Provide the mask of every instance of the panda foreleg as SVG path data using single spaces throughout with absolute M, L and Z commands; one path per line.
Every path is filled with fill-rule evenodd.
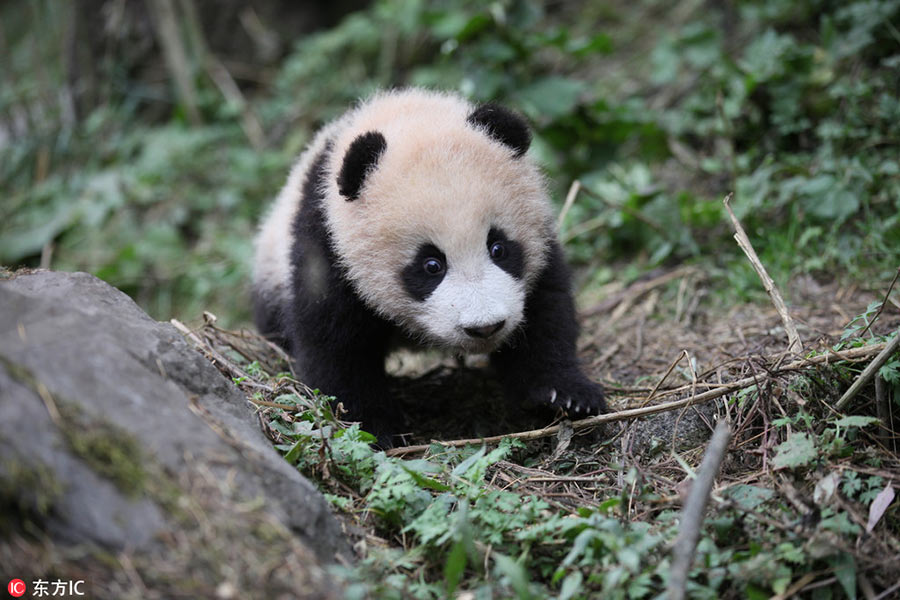
M 347 412 L 345 418 L 362 422 L 362 428 L 376 436 L 381 447 L 389 447 L 391 436 L 401 425 L 398 411 L 388 388 L 388 381 L 384 367 L 389 327 L 385 322 L 367 310 L 351 295 L 332 289 L 327 299 L 295 305 L 292 333 L 292 346 L 300 375 L 304 383 L 326 395 L 334 396 Z
M 559 243 L 553 242 L 548 263 L 539 277 L 535 287 L 526 299 L 524 325 L 514 338 L 492 356 L 492 361 L 497 369 L 509 400 L 514 403 L 524 402 L 530 405 L 551 405 L 561 408 L 572 416 L 604 413 L 606 409 L 602 387 L 588 379 L 580 368 L 576 354 L 576 344 L 578 332 L 574 302 L 571 291 L 570 274 Z
M 318 389 L 324 394 L 335 397 L 336 403 L 340 403 L 347 413 L 340 418 L 361 422 L 362 429 L 375 435 L 381 447 L 390 447 L 391 436 L 400 425 L 400 418 L 388 388 L 388 383 L 383 366 L 383 354 L 376 365 L 372 357 L 378 357 L 377 350 L 368 348 L 362 344 L 358 346 L 317 345 L 307 349 L 302 353 L 310 359 L 303 360 L 302 372 L 304 380 L 310 386 Z M 296 341 L 294 345 L 299 346 L 302 342 Z

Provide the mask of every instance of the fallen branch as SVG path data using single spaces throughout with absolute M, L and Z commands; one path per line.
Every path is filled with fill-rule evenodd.
M 589 429 L 607 423 L 637 418 L 663 412 L 674 410 L 719 398 L 732 392 L 771 380 L 779 373 L 799 370 L 815 364 L 827 364 L 831 361 L 856 359 L 874 355 L 885 348 L 887 344 L 881 343 L 852 349 L 828 353 L 792 362 L 764 375 L 744 378 L 687 398 L 656 405 L 618 411 L 586 418 L 571 423 L 574 431 Z M 462 447 L 467 445 L 496 444 L 506 437 L 527 441 L 555 435 L 561 429 L 559 424 L 540 429 L 480 438 L 475 438 L 447 441 L 433 441 L 432 443 L 447 447 Z M 399 456 L 424 452 L 428 450 L 431 443 L 390 449 L 385 453 L 390 456 Z M 644 402 L 647 398 L 625 398 L 637 404 Z
M 731 208 L 729 203 L 734 194 L 730 192 L 723 202 L 725 207 L 731 219 L 735 232 L 734 238 L 749 260 L 760 278 L 775 307 L 783 322 L 788 338 L 788 352 L 799 355 L 803 347 L 800 336 L 778 289 L 762 264 L 752 246 L 746 233 Z
M 900 345 L 900 329 L 898 329 L 895 336 L 863 371 L 856 380 L 835 405 L 835 409 L 842 412 L 849 403 L 859 392 L 875 375 L 879 370 L 897 350 Z
M 731 438 L 731 431 L 726 421 L 722 420 L 718 424 L 710 441 L 682 512 L 678 535 L 672 551 L 672 562 L 668 586 L 668 600 L 682 600 L 685 596 L 688 574 L 692 565 L 699 536 L 710 494 Z

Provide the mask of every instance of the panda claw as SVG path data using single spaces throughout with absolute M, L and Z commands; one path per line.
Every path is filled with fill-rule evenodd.
M 550 399 L 550 403 L 553 404 L 555 403 L 557 396 L 557 392 L 555 388 L 551 388 Z
M 572 401 L 571 398 L 568 398 L 566 402 L 566 408 L 567 410 L 571 408 Z

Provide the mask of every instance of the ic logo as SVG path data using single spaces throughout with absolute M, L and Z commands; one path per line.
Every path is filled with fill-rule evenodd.
M 7 588 L 10 595 L 17 598 L 23 596 L 26 591 L 26 585 L 24 581 L 20 579 L 12 579 L 9 583 Z

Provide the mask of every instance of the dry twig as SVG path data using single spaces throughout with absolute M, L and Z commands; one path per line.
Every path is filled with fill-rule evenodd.
M 692 564 L 709 496 L 723 460 L 731 437 L 731 432 L 726 421 L 722 420 L 718 424 L 708 446 L 696 478 L 691 487 L 688 499 L 683 508 L 679 532 L 672 551 L 673 555 L 668 587 L 668 596 L 670 600 L 682 600 L 685 596 L 685 590 L 689 571 Z
M 729 203 L 734 194 L 730 192 L 723 202 L 732 222 L 735 232 L 734 238 L 742 249 L 756 271 L 782 320 L 788 337 L 788 351 L 794 354 L 799 354 L 803 347 L 798 331 L 788 311 L 781 294 L 759 259 L 749 240 L 747 235 L 731 208 Z
M 561 232 L 564 221 L 567 214 L 574 202 L 581 188 L 580 180 L 575 179 L 572 183 L 567 194 L 565 201 L 558 218 L 557 229 Z
M 791 585 L 781 594 L 772 597 L 771 600 L 785 600 L 795 595 L 800 590 L 815 580 L 818 575 L 816 572 L 811 572 L 804 575 Z
M 686 357 L 690 360 L 686 349 L 683 349 L 676 359 L 672 362 L 663 376 L 652 389 L 646 400 L 640 405 L 642 406 L 653 399 L 657 391 L 662 384 L 668 377 L 682 358 Z
M 898 329 L 895 336 L 863 371 L 856 380 L 835 405 L 836 411 L 843 411 L 849 403 L 859 392 L 875 375 L 878 371 L 898 349 L 900 346 L 900 329 Z
M 224 369 L 228 371 L 233 378 L 241 378 L 243 383 L 249 386 L 271 391 L 271 387 L 257 382 L 242 369 L 226 358 L 209 344 L 204 341 L 194 332 L 179 320 L 172 318 L 170 322 L 193 346 L 206 355 L 209 360 L 214 364 L 218 364 Z

